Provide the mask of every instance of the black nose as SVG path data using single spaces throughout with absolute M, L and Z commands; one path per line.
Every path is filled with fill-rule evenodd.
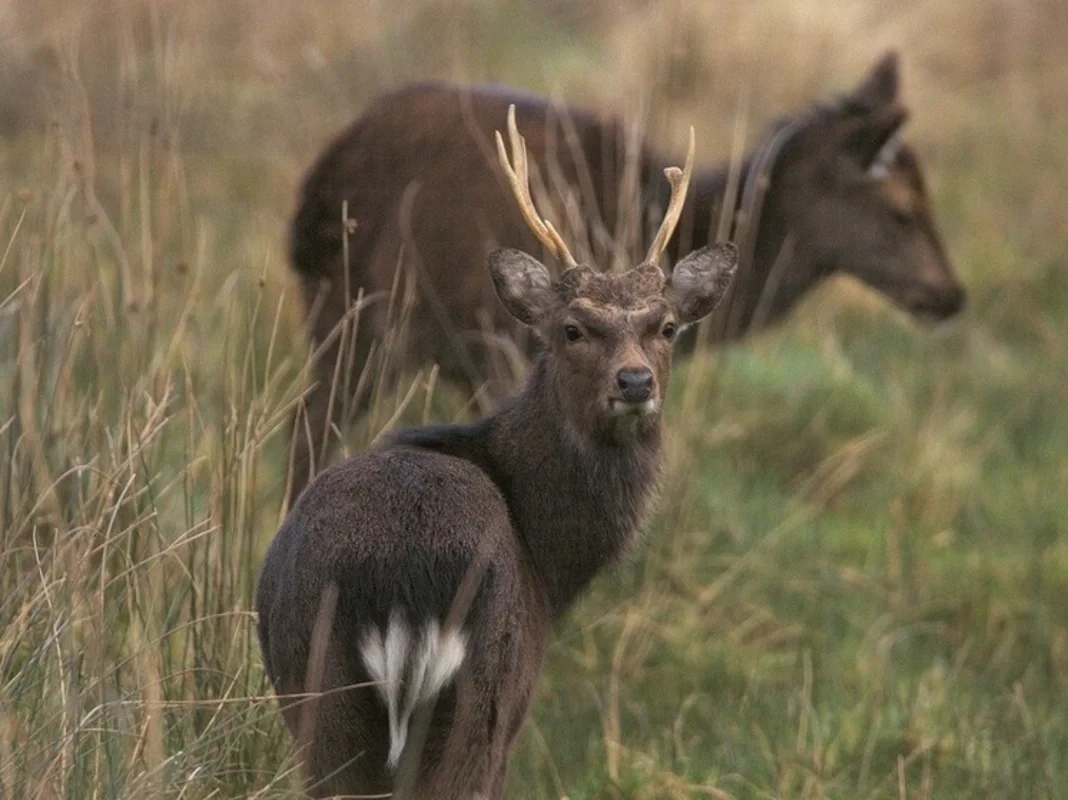
M 945 320 L 959 313 L 966 304 L 966 293 L 962 288 L 953 287 L 924 297 L 916 303 L 913 310 L 918 314 L 931 317 L 937 320 Z
M 651 397 L 653 385 L 653 373 L 648 369 L 622 369 L 617 374 L 617 382 L 622 394 L 623 400 L 629 403 L 638 403 L 646 401 Z
M 946 317 L 952 316 L 960 312 L 964 307 L 966 303 L 966 293 L 963 289 L 958 287 L 948 294 L 943 305 L 943 312 Z

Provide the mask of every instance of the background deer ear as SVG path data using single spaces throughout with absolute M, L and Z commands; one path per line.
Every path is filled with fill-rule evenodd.
M 488 260 L 489 270 L 498 296 L 509 313 L 519 321 L 528 326 L 536 325 L 544 319 L 555 301 L 555 294 L 549 272 L 539 261 L 523 252 L 508 248 L 501 248 L 490 253 Z
M 693 324 L 713 311 L 725 295 L 734 277 L 738 264 L 738 250 L 730 242 L 705 247 L 691 253 L 675 265 L 668 289 L 668 297 L 673 302 L 680 325 Z
M 873 110 L 897 102 L 900 86 L 900 76 L 899 57 L 896 51 L 891 50 L 884 54 L 873 66 L 867 75 L 850 95 L 850 99 L 855 103 Z
M 889 140 L 897 134 L 908 118 L 908 110 L 898 105 L 893 105 L 886 108 L 851 119 L 845 123 L 838 139 L 839 151 L 858 163 L 863 170 L 867 171 L 872 165 Z

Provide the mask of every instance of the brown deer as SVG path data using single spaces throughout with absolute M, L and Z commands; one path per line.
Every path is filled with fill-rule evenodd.
M 389 295 L 402 257 L 416 288 L 406 354 L 412 363 L 438 362 L 445 377 L 478 386 L 493 375 L 494 332 L 519 341 L 517 327 L 495 302 L 493 286 L 480 266 L 493 246 L 509 246 L 529 251 L 538 246 L 507 198 L 507 185 L 493 158 L 492 132 L 502 125 L 509 104 L 515 103 L 535 160 L 557 168 L 545 181 L 573 197 L 571 219 L 600 221 L 602 240 L 618 240 L 635 210 L 653 232 L 666 199 L 659 175 L 666 160 L 648 148 L 629 146 L 625 127 L 578 109 L 500 88 L 464 88 L 422 83 L 382 96 L 325 150 L 305 180 L 292 228 L 291 259 L 302 284 L 313 342 L 320 345 L 315 386 L 295 416 L 293 494 L 298 493 L 314 467 L 313 456 L 325 457 L 328 435 L 343 406 L 358 415 L 369 398 L 367 390 L 337 390 L 334 375 L 347 376 L 346 387 L 364 386 L 357 379 L 373 360 L 374 348 L 388 326 L 387 302 L 369 303 L 360 313 L 352 347 L 338 372 L 339 337 L 331 336 L 359 289 L 366 297 Z M 920 318 L 942 319 L 959 311 L 966 295 L 954 275 L 937 231 L 918 158 L 899 138 L 907 113 L 900 101 L 898 57 L 892 52 L 879 61 L 856 89 L 836 102 L 816 106 L 771 126 L 758 147 L 743 159 L 738 177 L 742 189 L 729 200 L 730 164 L 696 174 L 685 219 L 666 249 L 670 257 L 724 238 L 741 243 L 742 260 L 738 278 L 707 326 L 712 341 L 735 338 L 779 321 L 821 280 L 836 273 L 850 274 L 880 291 Z M 715 235 L 725 201 L 738 211 L 724 236 Z M 636 185 L 638 197 L 628 196 L 628 181 Z M 343 225 L 343 204 L 350 220 Z
M 685 170 L 667 169 L 673 192 L 659 233 L 642 265 L 624 272 L 602 272 L 577 263 L 552 224 L 538 217 L 530 192 L 525 143 L 508 117 L 514 169 L 498 137 L 501 163 L 533 235 L 567 268 L 556 281 L 538 260 L 516 249 L 497 249 L 487 257 L 492 281 L 504 310 L 535 333 L 538 343 L 525 387 L 480 422 L 407 430 L 389 444 L 335 465 L 318 475 L 296 503 L 266 555 L 257 590 L 260 640 L 267 670 L 300 753 L 310 794 L 431 798 L 500 798 L 505 788 L 509 748 L 526 715 L 554 620 L 562 615 L 597 574 L 631 544 L 649 512 L 658 481 L 664 401 L 676 333 L 707 315 L 725 294 L 738 262 L 733 244 L 706 246 L 680 260 L 668 279 L 657 265 L 681 213 L 692 168 L 693 138 Z

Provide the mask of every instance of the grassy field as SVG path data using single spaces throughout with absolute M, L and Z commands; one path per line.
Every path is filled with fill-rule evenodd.
M 285 254 L 285 232 L 298 180 L 324 141 L 380 89 L 423 75 L 504 81 L 611 109 L 651 99 L 655 140 L 676 145 L 692 121 L 705 161 L 727 154 L 739 97 L 748 90 L 751 140 L 767 118 L 850 86 L 887 45 L 902 50 L 912 139 L 925 156 L 948 249 L 971 293 L 966 314 L 938 330 L 914 324 L 874 295 L 842 279 L 820 290 L 783 328 L 685 363 L 674 382 L 670 413 L 670 476 L 658 516 L 640 552 L 600 581 L 557 633 L 534 710 L 513 758 L 511 798 L 1056 798 L 1068 780 L 1068 152 L 1067 11 L 1058 0 L 878 3 L 765 0 L 741 6 L 690 0 L 622 3 L 412 0 L 317 3 L 10 0 L 0 13 L 0 433 L 0 798 L 298 797 L 287 737 L 263 675 L 250 607 L 256 571 L 280 520 L 285 414 L 304 384 L 308 350 Z M 408 418 L 451 416 L 463 400 L 415 376 Z M 350 447 L 366 447 L 394 412 L 387 397 Z

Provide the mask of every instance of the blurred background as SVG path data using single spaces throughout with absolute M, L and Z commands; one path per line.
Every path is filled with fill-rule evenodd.
M 513 754 L 510 798 L 946 798 L 1055 796 L 1068 779 L 1068 288 L 1068 7 L 1060 0 L 878 1 L 550 0 L 257 0 L 0 0 L 0 797 L 298 797 L 289 743 L 263 677 L 250 600 L 262 554 L 280 522 L 287 410 L 305 384 L 308 350 L 285 244 L 299 181 L 323 145 L 380 91 L 422 77 L 515 85 L 613 114 L 648 108 L 653 142 L 678 152 L 690 123 L 698 129 L 700 163 L 727 159 L 740 108 L 751 147 L 767 121 L 850 89 L 888 47 L 901 53 L 910 140 L 923 156 L 939 224 L 970 301 L 963 315 L 940 327 L 922 326 L 845 277 L 819 289 L 782 327 L 686 361 L 676 373 L 670 418 L 670 467 L 660 512 L 639 552 L 601 580 L 556 634 L 532 717 Z M 372 443 L 389 422 L 461 415 L 464 399 L 418 375 L 351 439 L 353 451 Z

